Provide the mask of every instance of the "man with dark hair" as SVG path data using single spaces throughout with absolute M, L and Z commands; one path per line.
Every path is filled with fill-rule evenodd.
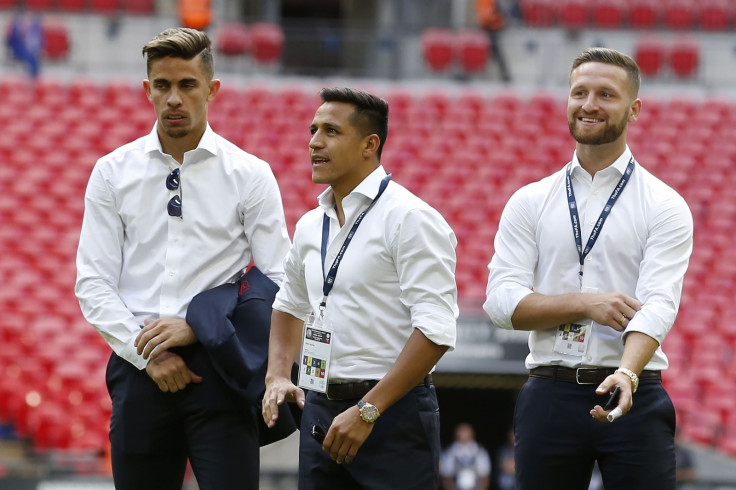
M 311 125 L 310 150 L 313 182 L 330 185 L 319 197 L 319 207 L 305 214 L 296 225 L 294 244 L 285 263 L 286 277 L 274 304 L 263 410 L 264 420 L 270 427 L 278 418 L 278 406 L 293 400 L 304 409 L 301 419 L 299 489 L 431 489 L 439 486 L 439 410 L 430 372 L 447 349 L 454 347 L 457 310 L 455 235 L 439 213 L 391 179 L 380 164 L 380 153 L 386 138 L 388 123 L 388 104 L 376 96 L 348 88 L 322 89 L 322 100 Z M 294 360 L 300 360 L 299 388 L 290 381 L 290 370 Z
M 583 52 L 572 64 L 567 110 L 569 129 L 577 143 L 571 162 L 551 176 L 519 189 L 505 206 L 496 235 L 484 308 L 497 327 L 531 331 L 526 365 L 531 375 L 519 394 L 514 415 L 516 488 L 521 490 L 554 489 L 587 490 L 596 460 L 606 490 L 671 490 L 675 488 L 674 407 L 661 383 L 661 371 L 669 365 L 660 345 L 674 323 L 693 242 L 693 220 L 685 200 L 636 161 L 626 142 L 627 125 L 636 121 L 643 107 L 638 95 L 640 76 L 636 62 L 628 56 L 607 48 L 591 48 Z
M 142 85 L 158 117 L 151 133 L 100 158 L 92 171 L 85 197 L 85 211 L 78 249 L 76 293 L 86 319 L 100 332 L 113 350 L 108 366 L 107 385 L 113 403 L 110 432 L 114 483 L 117 490 L 181 490 L 188 458 L 201 490 L 258 489 L 259 456 L 258 409 L 237 396 L 219 375 L 185 318 L 191 299 L 202 292 L 237 279 L 251 262 L 272 281 L 280 283 L 289 242 L 279 188 L 269 165 L 215 134 L 207 122 L 208 103 L 216 97 L 221 81 L 212 78 L 214 69 L 210 40 L 203 32 L 182 28 L 166 30 L 143 47 L 148 76 Z

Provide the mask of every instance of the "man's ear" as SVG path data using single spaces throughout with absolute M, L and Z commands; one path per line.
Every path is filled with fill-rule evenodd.
M 211 102 L 216 96 L 219 91 L 221 85 L 221 81 L 218 79 L 214 79 L 210 81 L 209 86 L 209 91 L 207 99 L 207 102 Z
M 142 83 L 144 91 L 145 91 L 148 101 L 152 101 L 151 89 L 150 88 L 150 83 L 148 79 L 144 79 Z
M 630 108 L 630 114 L 629 112 L 628 122 L 636 122 L 639 116 L 641 111 L 642 105 L 641 99 L 637 98 L 633 102 Z
M 380 138 L 375 134 L 371 134 L 364 139 L 363 157 L 369 158 L 376 154 L 380 146 Z

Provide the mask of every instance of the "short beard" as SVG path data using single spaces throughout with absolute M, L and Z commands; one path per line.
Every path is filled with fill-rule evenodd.
M 171 138 L 181 138 L 186 137 L 189 133 L 189 131 L 184 129 L 172 130 L 165 128 L 164 127 L 164 131 L 167 136 Z
M 595 145 L 601 145 L 611 143 L 619 139 L 623 133 L 627 126 L 628 112 L 619 124 L 605 127 L 602 133 L 598 134 L 593 134 L 586 136 L 581 135 L 576 128 L 577 116 L 568 122 L 569 131 L 573 138 L 580 144 Z

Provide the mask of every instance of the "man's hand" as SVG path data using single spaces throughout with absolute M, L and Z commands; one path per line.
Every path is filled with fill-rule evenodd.
M 304 409 L 305 399 L 305 394 L 303 390 L 292 383 L 290 379 L 283 377 L 273 377 L 266 375 L 266 390 L 262 402 L 262 415 L 265 423 L 270 429 L 274 426 L 278 418 L 278 407 L 285 402 L 296 402 L 300 409 Z
M 592 319 L 599 324 L 608 326 L 618 331 L 623 331 L 634 316 L 636 312 L 641 309 L 642 303 L 631 297 L 621 293 L 615 293 L 595 294 L 589 294 L 588 309 L 588 317 Z
M 613 391 L 616 386 L 620 387 L 620 392 L 617 406 L 611 410 L 605 410 L 600 405 L 596 405 L 590 412 L 591 416 L 595 419 L 601 422 L 606 422 L 608 414 L 617 408 L 621 411 L 620 417 L 629 412 L 633 404 L 633 396 L 631 379 L 626 375 L 620 372 L 616 372 L 605 379 L 596 390 L 597 395 L 604 395 Z
M 192 329 L 184 319 L 174 318 L 161 318 L 151 322 L 146 321 L 146 324 L 137 337 L 134 344 L 137 348 L 138 354 L 143 356 L 144 359 L 149 359 L 154 360 L 165 351 L 173 347 L 189 345 L 195 343 L 197 339 Z
M 191 371 L 181 357 L 171 352 L 166 351 L 160 353 L 156 358 L 149 361 L 146 367 L 146 371 L 151 378 L 155 381 L 161 391 L 166 392 L 174 392 L 185 389 L 186 385 L 193 382 L 198 383 L 202 381 L 202 378 Z
M 357 406 L 353 406 L 338 415 L 333 421 L 328 431 L 323 444 L 323 450 L 330 453 L 331 458 L 339 464 L 348 463 L 354 459 L 358 451 L 372 431 L 374 424 L 366 422 L 361 418 L 359 410 Z

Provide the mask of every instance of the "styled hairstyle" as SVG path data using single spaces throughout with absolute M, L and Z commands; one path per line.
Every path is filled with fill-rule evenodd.
M 590 62 L 597 62 L 617 66 L 625 70 L 631 83 L 633 97 L 636 98 L 641 84 L 641 77 L 640 70 L 635 60 L 629 56 L 613 49 L 601 47 L 593 47 L 587 49 L 580 54 L 573 62 L 570 74 L 582 64 Z
M 380 141 L 377 156 L 380 162 L 382 150 L 388 136 L 388 124 L 389 106 L 387 101 L 375 95 L 357 89 L 337 87 L 333 88 L 323 88 L 320 92 L 320 96 L 323 102 L 341 102 L 354 105 L 355 109 L 348 120 L 365 136 L 376 133 Z
M 170 28 L 157 35 L 142 48 L 142 53 L 146 61 L 147 73 L 150 73 L 152 62 L 168 57 L 181 58 L 187 60 L 193 59 L 196 55 L 200 57 L 202 68 L 208 80 L 212 79 L 214 75 L 214 60 L 210 40 L 206 33 L 193 29 L 192 28 Z

